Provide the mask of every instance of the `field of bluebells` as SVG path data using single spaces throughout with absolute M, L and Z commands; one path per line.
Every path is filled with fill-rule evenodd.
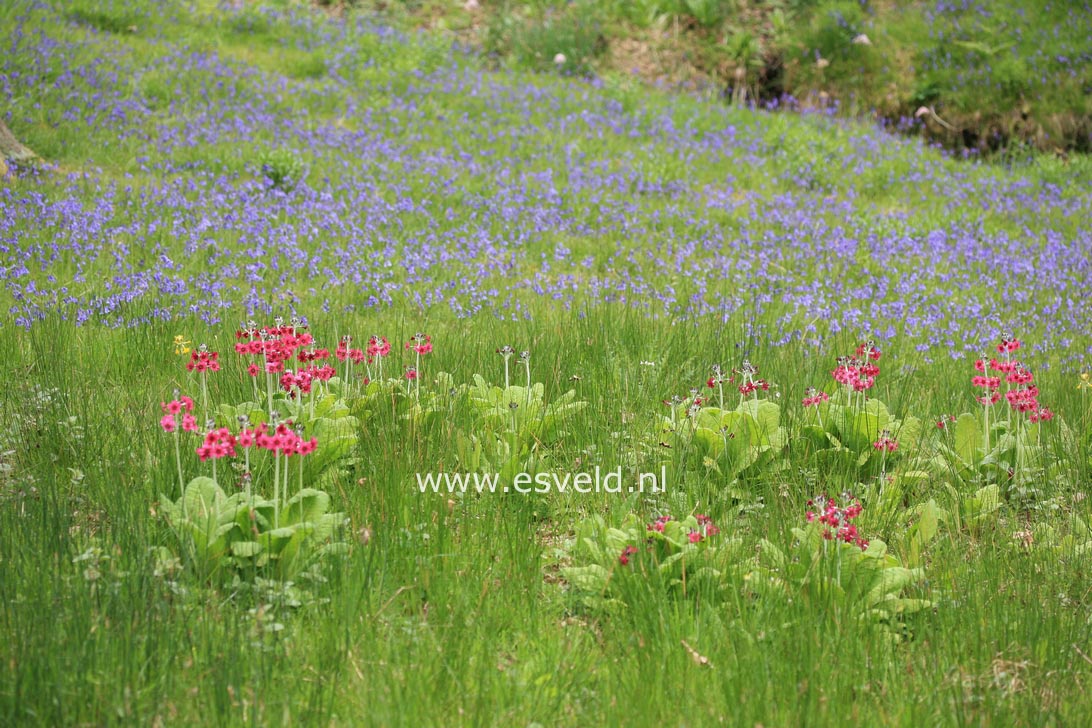
M 247 3 L 23 0 L 0 5 L 0 114 L 47 166 L 11 169 L 0 180 L 0 371 L 0 725 L 1081 725 L 1092 710 L 1092 599 L 1090 595 L 1092 444 L 1092 186 L 1083 166 L 1050 159 L 1013 169 L 958 161 L 916 142 L 822 116 L 755 113 L 687 97 L 587 81 L 486 71 L 471 54 L 431 36 L 405 36 L 358 16 Z M 520 476 L 621 472 L 619 490 L 515 489 Z M 419 488 L 422 473 L 496 475 L 495 493 Z M 656 492 L 629 487 L 647 472 L 663 474 Z

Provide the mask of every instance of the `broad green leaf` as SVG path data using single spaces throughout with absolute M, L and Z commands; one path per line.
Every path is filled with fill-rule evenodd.
M 257 556 L 262 550 L 261 544 L 256 541 L 236 541 L 231 544 L 231 551 L 234 556 L 246 558 Z
M 979 454 L 984 444 L 983 434 L 974 415 L 965 413 L 958 417 L 951 429 L 955 454 L 965 463 L 970 466 L 975 466 L 981 459 Z
M 924 548 L 938 533 L 940 510 L 935 501 L 931 499 L 915 509 L 916 513 L 916 521 L 909 530 L 907 564 L 912 567 L 920 566 L 921 561 L 921 555 Z
M 611 574 L 605 567 L 596 564 L 580 567 L 568 567 L 561 570 L 562 575 L 569 584 L 576 590 L 599 594 L 605 591 Z
M 224 492 L 210 477 L 198 477 L 190 481 L 185 490 L 183 501 L 185 517 L 195 522 L 203 522 L 210 519 L 218 519 L 220 506 L 226 499 Z
M 307 488 L 302 490 L 290 498 L 281 509 L 281 524 L 285 525 L 303 522 L 317 521 L 328 510 L 330 502 L 329 495 L 323 491 Z

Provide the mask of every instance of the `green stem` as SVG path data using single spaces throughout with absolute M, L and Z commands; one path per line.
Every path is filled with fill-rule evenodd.
M 269 371 L 268 358 L 265 363 L 267 388 L 267 402 L 268 414 L 271 421 L 275 419 L 275 415 L 273 401 L 273 378 L 272 373 Z
M 182 516 L 186 517 L 185 502 L 185 486 L 180 454 L 180 438 L 177 428 L 174 432 L 174 445 L 176 464 L 180 487 L 180 491 L 182 498 Z
M 275 465 L 274 480 L 274 529 L 279 528 L 280 492 L 280 458 L 278 450 L 274 449 L 274 461 Z
M 989 404 L 984 404 L 984 457 L 988 456 L 990 451 L 989 440 Z M 987 394 L 987 402 L 990 395 Z

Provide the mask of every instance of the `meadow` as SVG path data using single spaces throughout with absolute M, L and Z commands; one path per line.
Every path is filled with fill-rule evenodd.
M 0 90 L 7 126 L 49 163 L 12 169 L 0 182 L 0 661 L 0 722 L 4 725 L 1082 725 L 1091 711 L 1090 482 L 1092 478 L 1092 163 L 1080 155 L 969 163 L 923 143 L 825 113 L 780 115 L 627 84 L 497 69 L 441 36 L 393 30 L 367 15 L 245 4 L 24 1 L 0 5 Z M 595 472 L 621 471 L 622 492 L 514 492 L 518 478 Z M 418 474 L 495 474 L 508 493 L 420 489 Z M 665 473 L 662 492 L 630 489 L 643 472 Z

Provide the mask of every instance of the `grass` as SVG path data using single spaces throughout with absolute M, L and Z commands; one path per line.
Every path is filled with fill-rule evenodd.
M 961 163 L 919 143 L 817 115 L 794 117 L 725 108 L 698 98 L 512 72 L 493 73 L 431 36 L 409 37 L 302 12 L 84 3 L 2 10 L 0 45 L 23 41 L 2 65 L 11 128 L 58 168 L 0 180 L 4 318 L 0 338 L 0 641 L 0 722 L 6 725 L 215 724 L 393 725 L 397 724 L 1078 725 L 1088 713 L 1092 653 L 1084 554 L 1066 541 L 1088 517 L 1090 394 L 1078 374 L 1088 366 L 1087 249 L 1088 173 L 1085 163 L 1030 156 L 1004 166 Z M 213 403 L 253 400 L 251 384 L 232 348 L 237 319 L 303 314 L 321 345 L 381 333 L 394 343 L 388 375 L 416 362 L 399 347 L 417 331 L 429 332 L 436 349 L 422 360 L 422 410 L 404 383 L 345 397 L 360 420 L 355 447 L 318 482 L 348 518 L 349 555 L 285 584 L 245 578 L 208 581 L 157 556 L 186 547 L 163 516 L 179 489 L 171 437 L 159 429 L 160 403 L 201 388 L 171 344 L 177 334 L 221 352 L 225 369 L 209 379 Z M 446 397 L 440 371 L 458 388 L 478 374 L 500 386 L 503 344 L 530 351 L 531 375 L 552 403 L 571 389 L 586 405 L 563 422 L 566 435 L 527 445 L 545 471 L 672 467 L 667 494 L 422 495 L 414 473 L 466 468 L 459 438 L 507 436 L 507 427 L 453 406 L 444 416 L 423 411 Z M 755 558 L 762 538 L 788 549 L 814 495 L 846 489 L 863 498 L 862 530 L 909 566 L 917 557 L 925 575 L 902 593 L 930 607 L 880 625 L 824 591 L 761 592 Z M 970 361 L 1013 323 L 1054 421 L 1042 429 L 1044 470 L 1019 483 L 988 469 L 973 479 L 934 459 L 941 415 L 977 411 Z M 709 513 L 743 552 L 709 587 L 632 578 L 611 604 L 589 602 L 566 574 L 585 563 L 574 540 L 580 523 L 594 514 L 617 526 L 632 512 L 644 522 L 663 514 Z M 788 440 L 772 466 L 736 479 L 685 465 L 693 446 L 664 429 L 665 399 L 705 386 L 712 362 L 739 369 L 747 359 L 771 382 Z M 924 434 L 899 442 L 906 459 L 882 465 L 906 498 L 885 501 L 875 464 L 817 467 L 800 401 L 809 385 L 833 391 L 834 360 L 870 336 L 885 350 L 874 395 L 899 419 L 921 418 Z M 930 500 L 948 514 L 915 558 L 914 527 Z M 294 189 L 276 188 L 260 166 L 271 158 L 305 170 Z M 976 518 L 968 499 L 992 481 L 1002 494 L 998 507 Z M 186 479 L 211 470 L 185 449 Z M 220 484 L 236 487 L 225 459 Z
M 1027 147 L 1050 152 L 1089 151 L 1088 61 L 1087 10 L 1072 4 L 1049 2 L 902 3 L 826 0 L 758 2 L 751 0 L 641 0 L 637 2 L 485 2 L 470 11 L 456 3 L 345 3 L 406 27 L 426 27 L 453 35 L 476 46 L 502 66 L 547 70 L 558 52 L 568 60 L 556 68 L 563 73 L 592 74 L 621 83 L 641 82 L 704 89 L 739 103 L 778 104 L 787 98 L 806 107 L 832 107 L 847 116 L 882 120 L 892 128 L 920 135 L 954 149 L 986 154 Z M 924 106 L 934 112 L 923 116 L 917 113 Z M 569 26 L 581 28 L 585 34 L 574 34 Z
M 148 410 L 179 377 L 177 360 L 162 345 L 178 327 L 95 334 L 93 338 L 45 325 L 3 352 L 16 395 L 6 398 L 4 420 L 17 453 L 18 480 L 8 483 L 2 512 L 6 661 L 14 667 L 3 687 L 3 711 L 9 724 L 190 721 L 384 724 L 447 720 L 463 723 L 677 721 L 780 722 L 920 724 L 1071 723 L 1083 715 L 1088 629 L 1078 560 L 1023 548 L 1012 537 L 1028 523 L 1058 523 L 1058 515 L 1005 509 L 977 534 L 946 529 L 928 551 L 928 593 L 938 608 L 913 620 L 914 639 L 893 647 L 882 634 L 831 621 L 833 615 L 792 603 L 703 604 L 669 599 L 651 589 L 639 594 L 630 609 L 608 616 L 585 612 L 550 575 L 576 513 L 644 511 L 650 503 L 603 496 L 549 502 L 547 517 L 519 497 L 466 498 L 450 509 L 444 496 L 421 496 L 409 483 L 421 464 L 447 460 L 444 430 L 411 434 L 377 428 L 363 436 L 356 463 L 336 480 L 336 494 L 354 525 L 372 534 L 317 592 L 319 600 L 296 609 L 278 608 L 275 596 L 206 589 L 182 575 L 158 575 L 148 549 L 171 538 L 150 510 L 171 480 L 169 446 Z M 571 454 L 598 444 L 604 467 L 614 466 L 610 432 L 630 408 L 646 421 L 666 373 L 699 370 L 696 353 L 716 349 L 720 336 L 696 332 L 686 347 L 671 347 L 650 376 L 633 357 L 611 356 L 600 343 L 602 322 L 587 322 L 562 340 L 554 326 L 535 325 L 517 332 L 535 343 L 536 372 L 580 372 L 579 395 L 593 404 L 564 451 Z M 765 507 L 742 514 L 730 498 L 684 503 L 717 512 L 733 531 L 779 537 L 799 518 L 807 484 L 793 478 L 757 489 Z M 504 341 L 517 333 L 508 326 L 438 326 L 435 368 L 490 372 L 481 341 Z M 801 375 L 792 351 L 761 356 L 773 379 L 788 382 Z M 640 352 L 646 325 L 631 320 L 614 329 L 609 342 Z M 917 385 L 914 411 L 932 409 L 945 396 Z M 1070 396 L 1057 405 L 1079 413 L 1081 402 Z M 683 641 L 708 659 L 708 666 L 694 662 Z M 956 382 L 963 372 L 950 368 L 936 375 Z M 75 416 L 83 437 L 62 423 Z M 54 395 L 34 398 L 31 383 Z M 555 389 L 562 377 L 544 376 Z

